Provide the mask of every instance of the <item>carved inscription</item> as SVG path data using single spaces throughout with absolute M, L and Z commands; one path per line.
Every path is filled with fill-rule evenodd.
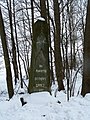
M 36 72 L 39 73 L 46 73 L 46 70 L 44 69 L 41 70 L 37 69 L 36 68 Z
M 43 81 L 46 80 L 46 77 L 35 77 L 35 80 L 39 80 Z

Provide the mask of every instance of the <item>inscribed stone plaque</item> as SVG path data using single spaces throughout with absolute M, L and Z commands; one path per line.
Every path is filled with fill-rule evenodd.
M 38 20 L 34 25 L 34 35 L 33 33 L 34 38 L 32 44 L 32 52 L 31 61 L 30 76 L 29 91 L 30 93 L 35 92 L 46 91 L 50 91 L 50 77 L 49 62 L 49 52 L 48 37 L 48 32 L 47 25 L 45 21 L 42 21 Z

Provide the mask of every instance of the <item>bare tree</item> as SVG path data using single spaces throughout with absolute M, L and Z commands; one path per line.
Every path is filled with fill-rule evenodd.
M 63 77 L 63 68 L 62 59 L 60 45 L 61 41 L 60 32 L 60 16 L 59 5 L 58 0 L 53 0 L 54 10 L 55 25 L 55 31 L 54 35 L 55 35 L 54 41 L 55 53 L 55 60 L 56 74 L 57 79 L 58 83 L 58 90 L 61 91 L 59 90 L 64 90 L 63 79 L 64 75 Z
M 17 28 L 16 23 L 16 19 L 15 15 L 16 17 L 15 9 L 16 11 L 15 6 L 15 0 L 13 0 L 13 10 L 14 14 L 13 15 L 14 21 L 15 33 L 16 44 L 17 50 L 17 55 L 19 67 L 20 74 L 21 86 L 22 88 L 23 86 L 22 80 L 23 81 L 21 68 L 20 59 L 20 53 L 18 43 L 18 39 Z
M 83 70 L 83 79 L 82 86 L 82 90 L 81 94 L 84 96 L 88 93 L 90 93 L 90 0 L 88 0 L 87 12 L 86 19 L 85 31 L 84 40 L 84 55 Z
M 7 0 L 7 4 L 9 17 L 10 25 L 11 34 L 12 48 L 12 60 L 14 72 L 15 80 L 15 85 L 17 83 L 18 75 L 18 69 L 17 60 L 16 57 L 17 59 L 16 54 L 16 49 L 14 37 L 13 30 L 12 16 L 12 6 L 11 8 L 12 5 L 11 0 L 8 2 L 8 0 Z
M 13 98 L 12 97 L 14 93 L 13 89 L 12 76 L 10 64 L 8 51 L 7 44 L 5 31 L 4 24 L 1 11 L 1 7 L 0 9 L 0 33 L 2 45 L 4 56 L 5 65 L 6 71 L 6 76 L 7 86 L 8 90 L 9 98 Z

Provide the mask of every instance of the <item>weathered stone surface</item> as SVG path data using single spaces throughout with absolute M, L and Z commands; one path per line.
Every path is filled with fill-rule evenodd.
M 42 21 L 38 20 L 34 25 L 34 38 L 32 44 L 32 53 L 31 60 L 30 75 L 29 89 L 29 93 L 35 92 L 46 91 L 50 91 L 50 77 L 49 62 L 49 52 L 48 37 L 48 32 L 47 25 L 45 21 Z

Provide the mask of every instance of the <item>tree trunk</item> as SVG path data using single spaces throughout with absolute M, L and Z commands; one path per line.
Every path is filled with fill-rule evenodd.
M 56 74 L 57 79 L 58 83 L 58 90 L 61 91 L 59 90 L 64 90 L 64 87 L 62 79 L 63 81 L 63 70 L 62 59 L 61 55 L 60 42 L 60 38 L 61 40 L 60 35 L 60 18 L 59 7 L 58 0 L 53 0 L 54 7 L 54 11 L 55 25 L 55 37 L 54 41 L 55 53 L 55 60 Z
M 32 21 L 32 33 L 31 40 L 33 40 L 33 30 L 34 26 L 33 28 L 34 24 L 34 9 L 33 4 L 33 0 L 31 0 L 31 9 Z
M 7 0 L 7 4 L 9 17 L 10 25 L 11 34 L 12 48 L 12 60 L 14 72 L 15 80 L 15 85 L 17 83 L 18 75 L 18 68 L 16 56 L 16 50 L 14 38 L 13 31 L 12 19 L 12 15 L 11 4 L 11 0 L 10 0 L 8 4 L 8 0 Z
M 46 20 L 46 6 L 45 1 L 47 0 L 40 0 L 40 4 L 41 12 L 41 17 L 45 18 Z
M 13 89 L 12 76 L 10 64 L 8 51 L 7 46 L 6 36 L 4 26 L 2 15 L 1 10 L 0 8 L 0 33 L 2 45 L 3 48 L 4 58 L 6 70 L 6 76 L 7 86 L 8 90 L 9 98 L 13 98 L 12 97 L 14 93 Z
M 84 38 L 84 56 L 83 71 L 83 76 L 82 89 L 81 93 L 84 97 L 86 95 L 84 94 L 90 93 L 90 0 L 88 0 L 87 12 L 86 21 L 85 33 Z
M 19 68 L 20 74 L 20 80 L 23 81 L 21 68 L 20 60 L 20 56 L 19 49 L 18 42 L 17 29 L 15 21 L 16 21 L 15 16 L 15 0 L 13 0 L 13 8 L 14 16 L 13 14 L 14 21 L 15 33 L 16 42 L 17 50 L 17 56 Z

